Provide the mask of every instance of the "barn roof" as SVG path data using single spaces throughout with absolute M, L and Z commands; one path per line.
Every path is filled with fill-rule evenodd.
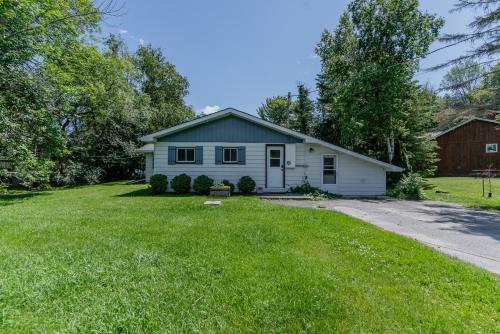
M 461 123 L 460 123 L 457 125 L 435 135 L 435 138 L 437 138 L 447 133 L 451 132 L 460 127 L 473 121 L 480 121 L 500 125 L 500 121 L 493 120 L 475 117 L 473 117 Z

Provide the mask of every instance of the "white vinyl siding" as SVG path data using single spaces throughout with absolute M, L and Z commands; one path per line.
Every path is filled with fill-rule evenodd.
M 214 179 L 215 183 L 226 179 L 236 185 L 241 176 L 248 175 L 255 180 L 257 188 L 262 188 L 265 192 L 265 165 L 266 143 L 234 143 L 212 142 L 207 143 L 155 142 L 154 173 L 166 174 L 170 182 L 174 176 L 184 173 L 188 174 L 193 179 L 198 176 L 204 174 Z M 344 195 L 384 195 L 386 190 L 386 173 L 383 168 L 375 164 L 329 149 L 317 144 L 307 144 L 297 143 L 295 149 L 295 168 L 285 168 L 285 188 L 302 184 L 307 180 L 314 187 L 322 188 L 323 155 L 336 155 L 336 179 L 337 183 L 334 188 L 336 193 Z M 192 164 L 182 164 L 168 165 L 168 145 L 179 147 L 188 147 L 203 146 L 204 156 L 202 165 Z M 246 164 L 215 164 L 215 146 L 230 147 L 246 146 Z
M 336 184 L 336 156 L 334 155 L 323 155 L 323 166 L 322 179 L 322 183 L 323 185 L 328 184 Z
M 146 153 L 145 156 L 145 169 L 144 174 L 145 172 L 145 178 L 148 183 L 150 178 L 153 174 L 154 166 L 154 154 L 152 153 Z
M 335 193 L 348 196 L 364 196 L 385 195 L 386 191 L 386 171 L 381 167 L 372 163 L 332 150 L 316 144 L 296 144 L 296 168 L 286 168 L 286 188 L 302 184 L 306 179 L 314 187 L 322 188 L 322 183 L 321 178 L 323 170 L 323 155 L 336 155 L 336 178 Z
M 184 173 L 188 174 L 193 179 L 198 176 L 204 174 L 214 179 L 215 183 L 220 182 L 225 179 L 236 185 L 240 177 L 247 175 L 253 178 L 256 183 L 256 187 L 264 187 L 265 181 L 265 144 L 259 143 L 218 143 L 214 142 L 206 143 L 187 143 L 177 142 L 173 143 L 163 142 L 155 142 L 155 173 L 166 174 L 170 183 L 174 176 Z M 203 146 L 204 155 L 203 160 L 203 164 L 198 165 L 194 164 L 182 164 L 168 165 L 168 146 L 187 147 Z M 215 146 L 230 147 L 246 146 L 246 164 L 215 164 Z

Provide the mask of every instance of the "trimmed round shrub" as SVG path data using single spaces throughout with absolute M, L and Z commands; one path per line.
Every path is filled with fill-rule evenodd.
M 235 185 L 228 180 L 223 180 L 222 183 L 223 184 L 230 187 L 230 193 L 233 194 L 235 189 Z
M 254 180 L 249 176 L 244 176 L 240 178 L 237 184 L 239 191 L 245 194 L 248 194 L 253 192 L 255 188 L 256 184 Z
M 183 173 L 174 177 L 171 182 L 171 186 L 174 191 L 179 194 L 183 194 L 189 192 L 189 191 L 191 187 L 191 177 L 186 174 Z
M 150 184 L 150 188 L 152 193 L 155 194 L 159 194 L 167 192 L 168 182 L 167 176 L 166 176 L 162 174 L 156 174 L 152 176 L 151 176 L 149 184 Z
M 196 177 L 193 182 L 193 187 L 194 191 L 200 194 L 207 195 L 210 193 L 210 188 L 214 183 L 213 179 L 212 179 L 205 175 L 201 175 L 197 177 Z

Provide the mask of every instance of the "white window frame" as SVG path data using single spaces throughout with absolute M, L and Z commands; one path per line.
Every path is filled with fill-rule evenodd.
M 489 143 L 485 145 L 485 153 L 498 153 L 498 143 Z M 494 145 L 495 149 L 494 151 L 488 151 L 488 146 L 491 146 L 489 145 Z
M 338 159 L 336 154 L 323 154 L 321 157 L 321 184 L 324 185 L 328 186 L 329 185 L 337 185 L 338 171 Z M 335 183 L 324 183 L 323 176 L 324 178 L 324 169 L 325 171 L 324 158 L 327 157 L 333 157 L 334 159 L 334 165 L 332 170 L 335 171 Z
M 195 163 L 196 155 L 196 151 L 194 147 L 177 147 L 176 150 L 176 163 L 180 164 L 187 163 Z M 193 150 L 193 160 L 183 160 L 179 160 L 179 151 L 182 150 L 186 150 L 185 156 L 186 158 L 187 159 L 187 150 Z
M 236 147 L 223 147 L 223 163 L 226 164 L 236 164 L 239 162 L 238 157 L 238 148 Z M 235 160 L 226 160 L 225 151 L 227 150 L 235 150 L 236 152 Z

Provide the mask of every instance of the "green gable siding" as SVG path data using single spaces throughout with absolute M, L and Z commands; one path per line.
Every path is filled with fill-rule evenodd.
M 218 119 L 189 128 L 157 139 L 166 142 L 210 142 L 267 143 L 297 143 L 302 142 L 302 139 L 285 134 L 241 118 L 232 115 Z

